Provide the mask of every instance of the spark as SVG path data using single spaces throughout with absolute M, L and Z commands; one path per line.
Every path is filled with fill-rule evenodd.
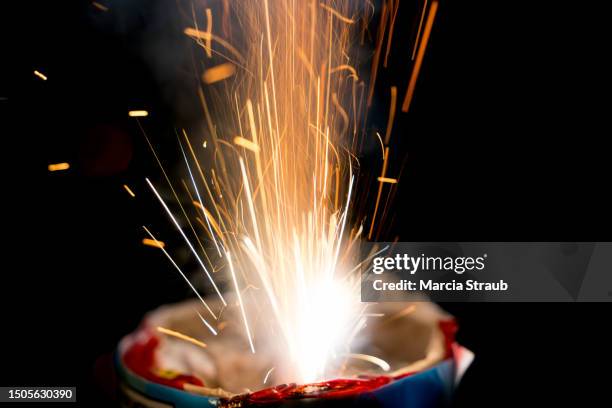
M 330 74 L 331 73 L 339 72 L 344 70 L 348 70 L 355 79 L 359 79 L 357 72 L 353 66 L 346 64 L 342 64 L 330 70 Z
M 390 109 L 388 119 L 385 136 L 385 144 L 387 145 L 389 144 L 393 126 L 396 109 L 397 101 L 397 89 L 396 85 L 391 87 L 391 92 Z
M 345 209 L 342 216 L 341 228 L 338 237 L 338 242 L 336 246 L 336 251 L 333 263 L 332 265 L 337 265 L 338 258 L 343 236 L 344 236 L 344 231 L 346 224 L 347 217 L 348 211 L 350 207 L 350 202 L 351 198 L 354 179 L 354 175 L 351 175 L 351 179 L 349 185 L 347 195 Z
M 198 340 L 194 338 L 179 332 L 162 327 L 163 326 L 158 326 L 157 331 L 166 335 L 180 339 L 191 343 L 202 348 L 206 348 L 207 346 L 205 343 Z
M 204 206 L 202 202 L 198 188 L 194 178 L 186 155 L 182 145 L 179 140 L 179 143 L 184 160 L 186 164 L 191 181 L 196 193 L 197 199 L 198 197 L 198 202 L 203 210 L 204 216 L 207 222 L 208 229 L 212 238 L 216 248 L 219 256 L 222 256 L 221 251 L 211 227 L 208 216 L 204 210 Z M 184 134 L 186 138 L 186 133 L 184 133 Z
M 244 162 L 242 158 L 240 158 L 240 167 L 243 179 L 244 186 L 247 196 L 247 201 L 249 208 L 250 213 L 255 236 L 259 250 L 261 251 L 261 246 L 259 230 L 255 213 L 255 209 L 251 191 L 247 174 Z
M 129 117 L 147 117 L 148 115 L 148 111 L 144 110 L 132 110 L 128 112 Z
M 203 40 L 207 42 L 214 40 L 230 52 L 237 60 L 234 60 L 220 53 L 220 55 L 236 65 L 240 65 L 244 61 L 244 57 L 229 43 L 221 38 L 211 33 L 206 32 L 198 30 L 194 28 L 189 27 L 184 29 L 184 34 L 194 39 L 199 40 Z M 206 45 L 202 45 L 205 50 L 210 49 L 213 53 L 219 54 L 219 53 L 213 50 Z
M 98 9 L 102 11 L 106 12 L 110 9 L 108 7 L 100 3 L 94 1 L 93 3 L 92 1 L 92 5 Z
M 52 172 L 59 171 L 67 170 L 70 168 L 70 164 L 66 162 L 60 162 L 62 163 L 49 164 L 48 167 L 48 171 Z
M 165 243 L 163 241 L 159 241 L 147 238 L 143 238 L 142 242 L 144 245 L 153 247 L 160 248 L 160 249 L 165 247 Z
M 386 244 L 386 246 L 374 253 L 369 255 L 363 260 L 356 265 L 350 273 L 355 272 L 364 264 L 368 261 L 380 254 L 388 250 L 390 246 Z M 370 268 L 373 266 L 372 264 Z
M 238 284 L 232 261 L 231 254 L 228 252 L 226 252 L 226 256 L 229 266 L 230 271 L 234 285 L 239 304 L 242 317 L 250 347 L 252 353 L 255 354 L 255 350 L 250 329 L 249 326 L 240 290 Z
M 376 365 L 381 368 L 384 372 L 390 371 L 390 365 L 384 360 L 380 358 L 366 354 L 352 353 L 344 355 L 349 358 L 357 359 L 371 363 Z
M 209 306 L 204 300 L 196 289 L 191 282 L 182 271 L 181 269 L 167 251 L 166 251 L 162 245 L 160 248 L 164 254 L 186 282 L 198 298 L 213 317 L 217 320 L 217 317 Z M 150 231 L 147 227 L 143 226 L 143 228 L 151 238 L 153 241 L 158 241 Z
M 339 101 L 336 93 L 332 93 L 332 102 L 334 106 L 337 110 L 341 117 L 343 121 L 343 125 L 342 130 L 340 133 L 344 133 L 348 128 L 349 124 L 349 117 L 345 110 L 342 107 Z
M 47 76 L 37 70 L 35 70 L 33 71 L 34 75 L 35 75 L 44 81 L 47 81 Z
M 161 197 L 153 185 L 147 177 L 145 179 L 151 189 L 154 193 L 157 198 L 162 205 L 168 215 L 173 222 L 175 226 L 182 236 L 200 265 L 204 271 L 209 280 L 213 286 L 217 294 L 225 306 L 227 306 L 226 302 L 213 279 L 208 270 L 205 266 L 200 257 L 188 238 L 183 231 L 178 222 L 172 213 L 167 206 L 165 202 Z
M 129 186 L 125 184 L 123 184 L 123 187 L 129 195 L 133 198 L 135 198 L 135 193 L 131 190 Z
M 207 23 L 206 33 L 208 34 L 208 38 L 205 40 L 206 42 L 205 50 L 207 54 L 208 58 L 212 58 L 212 23 L 213 25 L 212 16 L 212 12 L 210 8 L 206 8 L 205 13 L 206 13 Z
M 320 3 L 320 6 L 324 9 L 328 11 L 337 18 L 342 21 L 349 24 L 353 24 L 355 22 L 354 20 L 344 16 L 336 10 L 333 8 L 324 3 Z
M 210 84 L 224 80 L 234 75 L 235 73 L 235 66 L 230 63 L 225 63 L 215 66 L 204 71 L 202 77 L 203 83 Z
M 388 59 L 390 52 L 393 36 L 395 23 L 399 7 L 399 0 L 389 0 L 390 5 L 389 6 L 391 18 L 390 20 L 388 36 L 387 45 L 383 66 L 386 68 L 388 64 Z
M 408 112 L 414 93 L 418 76 L 419 75 L 425 52 L 432 28 L 438 7 L 438 1 L 433 1 L 430 7 L 418 50 L 415 63 L 410 78 L 409 83 L 402 106 L 402 112 Z
M 381 156 L 383 159 L 384 161 L 385 153 L 385 145 L 379 132 L 376 132 L 376 135 L 380 145 L 381 149 Z
M 423 23 L 426 13 L 428 4 L 428 0 L 424 0 L 424 4 L 423 5 L 421 14 L 417 31 L 417 36 L 416 36 L 411 56 L 411 60 L 414 60 L 417 51 Z
M 205 215 L 205 219 L 207 220 L 205 228 L 210 231 L 209 228 L 212 227 L 212 229 L 216 232 L 218 236 L 222 236 L 222 231 L 221 231 L 219 226 L 215 220 L 215 219 L 205 207 L 201 207 L 203 205 L 196 201 L 193 201 L 194 206 L 195 206 L 203 211 Z M 196 217 L 196 219 L 201 221 L 200 217 Z M 201 222 L 200 222 L 203 227 L 205 223 Z M 219 242 L 219 245 L 222 246 L 221 242 Z
M 205 326 L 216 336 L 218 333 L 198 311 L 196 311 L 197 314 L 200 319 Z
M 367 100 L 367 107 L 371 106 L 377 76 L 380 57 L 386 28 L 388 13 L 387 3 L 383 2 L 376 44 L 375 52 L 373 57 L 371 74 L 370 79 L 368 95 Z
M 137 120 L 137 125 L 138 125 L 159 167 L 182 213 L 185 218 L 190 229 L 194 235 L 196 240 L 206 259 L 211 266 L 212 263 L 200 240 L 198 235 L 179 198 L 167 173 L 156 152 L 156 151 L 143 128 L 141 123 Z M 191 150 L 191 145 L 189 144 L 188 139 L 186 139 L 190 148 Z M 196 164 L 199 166 L 198 162 L 196 160 Z
M 235 144 L 253 152 L 257 153 L 260 151 L 260 147 L 258 145 L 251 141 L 242 137 L 238 136 L 237 135 L 234 139 L 234 144 Z
M 384 183 L 395 184 L 399 181 L 398 180 L 394 178 L 382 177 L 378 177 L 377 179 L 380 183 Z
M 379 182 L 379 187 L 376 200 L 375 207 L 368 235 L 368 239 L 372 238 L 373 231 L 377 214 L 382 193 L 383 186 L 384 182 L 379 180 L 385 179 L 388 163 L 389 148 L 387 146 L 384 151 L 383 164 L 380 177 L 378 178 Z
M 266 384 L 271 374 L 274 370 L 274 367 L 273 367 L 269 369 L 266 374 L 263 381 L 263 384 Z
M 195 163 L 202 181 L 204 185 L 209 196 L 212 200 L 212 193 L 207 182 L 202 169 L 187 135 L 187 134 L 183 129 L 183 135 L 189 149 L 191 155 Z M 220 229 L 214 219 L 208 211 L 201 202 L 197 202 L 201 207 L 201 208 L 205 215 L 206 223 L 210 231 L 211 224 L 215 230 L 220 238 L 223 239 L 223 235 Z M 222 222 L 219 210 L 215 204 L 213 199 L 213 205 L 220 219 L 220 222 Z M 215 241 L 217 245 L 223 248 L 223 243 Z M 214 240 L 214 234 L 211 238 Z M 221 254 L 218 255 L 222 256 Z

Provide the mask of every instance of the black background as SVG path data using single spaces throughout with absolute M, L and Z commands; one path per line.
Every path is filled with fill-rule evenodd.
M 102 13 L 87 2 L 23 2 L 15 13 L 4 13 L 2 80 L 2 235 L 1 326 L 1 385 L 77 385 L 79 401 L 85 406 L 110 404 L 94 379 L 94 365 L 101 367 L 119 339 L 136 327 L 143 314 L 154 307 L 186 297 L 189 293 L 158 252 L 141 244 L 141 224 L 153 225 L 171 246 L 181 244 L 143 184 L 144 176 L 160 177 L 135 120 L 126 117 L 128 109 L 148 109 L 152 115 L 141 122 L 171 168 L 176 168 L 175 126 L 192 126 L 200 112 L 191 102 L 197 78 L 185 68 L 192 62 L 177 57 L 159 69 L 156 53 L 189 50 L 171 11 L 162 19 L 158 9 L 173 10 L 173 2 L 132 1 Z M 392 141 L 406 163 L 397 200 L 396 217 L 388 234 L 406 241 L 610 241 L 611 219 L 608 103 L 604 89 L 605 26 L 596 2 L 442 1 L 410 113 L 398 115 Z M 478 356 L 456 394 L 456 406 L 566 403 L 610 405 L 599 398 L 610 384 L 610 304 L 444 304 L 460 321 L 459 341 Z M 409 72 L 404 56 L 411 51 L 416 1 L 402 0 L 391 56 L 392 68 L 380 72 L 376 104 L 387 107 L 387 85 L 397 84 L 401 103 Z M 47 164 L 66 160 L 74 166 L 67 172 L 48 173 Z M 387 108 L 380 108 L 370 123 L 384 129 Z M 138 199 L 131 199 L 121 187 L 125 182 L 135 190 Z M 50 78 L 43 82 L 32 74 L 36 68 Z

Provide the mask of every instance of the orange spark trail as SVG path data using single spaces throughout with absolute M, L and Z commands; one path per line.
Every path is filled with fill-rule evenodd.
M 133 111 L 129 111 L 128 114 L 131 117 L 144 117 L 148 116 L 148 112 L 145 110 L 131 110 Z
M 208 69 L 203 73 L 202 77 L 203 83 L 210 84 L 224 80 L 234 75 L 235 71 L 235 66 L 230 63 L 224 63 Z
M 205 343 L 198 340 L 192 337 L 186 335 L 182 333 L 172 330 L 159 326 L 158 325 L 157 330 L 158 332 L 189 342 L 202 348 L 206 348 L 207 346 Z
M 165 243 L 163 241 L 159 241 L 147 238 L 143 238 L 142 242 L 144 245 L 153 247 L 160 248 L 160 249 L 165 247 Z
M 387 146 L 389 143 L 392 131 L 395 114 L 396 110 L 397 100 L 397 87 L 393 86 L 391 87 L 391 91 L 390 110 L 387 125 L 385 136 L 385 140 L 384 142 Z
M 379 28 L 377 37 L 377 41 L 376 45 L 375 52 L 372 63 L 372 68 L 369 86 L 367 101 L 367 107 L 371 106 L 378 70 L 379 63 L 385 31 L 386 31 L 387 15 L 389 11 L 387 7 L 387 3 L 384 1 L 382 8 Z
M 123 184 L 123 187 L 129 195 L 133 198 L 135 197 L 135 193 L 131 190 L 129 186 L 125 184 Z
M 48 79 L 47 76 L 46 76 L 40 72 L 36 70 L 33 71 L 34 75 L 35 75 L 44 81 L 46 81 Z
M 67 170 L 68 169 L 70 168 L 70 164 L 66 162 L 61 162 L 63 163 L 50 164 L 48 165 L 48 169 L 50 172 Z
M 383 168 L 382 166 L 381 176 L 378 178 L 379 182 L 379 187 L 374 211 L 368 235 L 368 239 L 372 240 L 372 236 L 376 218 L 377 214 L 383 187 L 388 163 L 389 148 L 387 146 L 384 151 Z
M 435 17 L 438 7 L 438 1 L 433 1 L 431 5 L 419 47 L 416 59 L 410 79 L 408 87 L 402 107 L 402 112 L 408 112 L 415 91 L 416 83 L 420 70 L 427 45 Z
M 417 48 L 418 48 L 419 40 L 421 35 L 422 27 L 423 22 L 426 14 L 428 4 L 428 0 L 425 0 L 422 10 L 416 37 L 415 40 L 412 53 L 411 56 L 411 60 L 414 60 Z

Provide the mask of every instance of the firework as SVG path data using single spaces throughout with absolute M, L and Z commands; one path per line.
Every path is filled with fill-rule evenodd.
M 220 317 L 236 308 L 246 346 L 256 361 L 259 345 L 276 350 L 279 357 L 266 370 L 265 383 L 273 376 L 275 381 L 309 383 L 345 373 L 342 363 L 348 358 L 389 370 L 391 366 L 377 355 L 353 352 L 354 340 L 372 317 L 358 296 L 361 260 L 357 254 L 364 227 L 362 214 L 356 214 L 352 204 L 356 197 L 359 148 L 363 146 L 366 112 L 372 97 L 385 36 L 388 40 L 383 64 L 387 64 L 392 33 L 400 1 L 383 2 L 367 95 L 356 56 L 357 41 L 365 35 L 370 4 L 347 1 L 261 1 L 254 5 L 224 3 L 222 21 L 235 21 L 242 40 L 233 42 L 216 33 L 212 9 L 206 8 L 206 28 L 186 27 L 183 32 L 204 49 L 205 63 L 199 93 L 207 133 L 202 141 L 182 130 L 178 140 L 188 178 L 181 182 L 197 214 L 192 222 L 163 166 L 161 170 L 193 234 L 191 240 L 153 182 L 145 180 L 190 250 L 220 302 L 216 308 L 203 299 L 166 250 L 145 226 L 149 244 L 160 248 L 190 286 L 213 319 L 212 324 L 197 312 L 200 319 L 216 336 Z M 397 87 L 391 88 L 391 107 L 385 141 L 377 134 L 384 155 L 373 213 L 369 217 L 368 239 L 375 236 L 383 189 L 399 181 L 387 174 L 390 136 L 397 102 Z M 420 43 L 403 110 L 410 102 L 437 7 L 436 1 L 431 4 Z M 230 282 L 231 301 L 227 301 L 218 281 Z M 147 116 L 147 111 L 130 111 L 130 116 Z
M 366 306 L 359 303 L 357 258 L 350 252 L 361 230 L 350 226 L 350 207 L 355 181 L 355 152 L 362 125 L 360 82 L 353 57 L 352 40 L 358 37 L 358 9 L 350 2 L 271 2 L 264 0 L 259 7 L 238 7 L 231 10 L 247 43 L 238 47 L 221 40 L 210 31 L 211 11 L 207 11 L 207 31 L 190 26 L 184 31 L 205 49 L 207 57 L 214 55 L 227 61 L 206 69 L 202 77 L 205 85 L 224 81 L 223 90 L 215 89 L 217 99 L 210 101 L 205 89 L 200 95 L 213 149 L 210 157 L 196 154 L 191 138 L 184 132 L 180 141 L 189 177 L 186 187 L 195 200 L 208 236 L 214 244 L 215 251 L 209 251 L 206 266 L 190 242 L 186 240 L 217 293 L 223 299 L 208 271 L 222 268 L 229 273 L 235 291 L 250 349 L 254 354 L 253 336 L 273 343 L 289 357 L 278 363 L 275 373 L 285 380 L 305 382 L 323 379 L 328 362 L 338 353 L 345 353 L 349 347 L 345 340 L 359 322 Z M 252 321 L 261 322 L 256 333 L 249 328 Z M 162 201 L 164 207 L 177 227 L 177 221 Z M 157 197 L 161 199 L 154 186 L 149 182 Z M 258 288 L 243 293 L 246 287 Z

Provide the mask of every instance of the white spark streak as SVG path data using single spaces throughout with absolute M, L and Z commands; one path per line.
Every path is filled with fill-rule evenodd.
M 239 288 L 232 261 L 230 252 L 226 252 L 226 257 L 229 265 L 230 271 L 235 288 L 236 294 L 238 298 L 240 308 L 244 324 L 250 347 L 253 354 L 255 353 L 254 343 L 253 345 L 252 337 L 245 311 L 240 289 Z
M 350 354 L 346 354 L 345 356 L 349 358 L 359 359 L 365 361 L 369 362 L 378 366 L 384 371 L 386 372 L 390 370 L 390 365 L 384 360 L 380 358 L 373 356 L 364 354 L 360 354 L 352 353 Z
M 189 247 L 196 258 L 198 262 L 203 269 L 214 288 L 216 292 L 220 298 L 225 307 L 227 304 L 209 272 L 193 246 L 186 235 L 183 231 L 178 222 L 158 192 L 148 178 L 144 178 L 152 190 L 157 198 L 160 202 L 169 216 Z
M 221 258 L 222 254 L 209 221 L 209 219 L 206 213 L 205 208 L 203 203 L 198 189 L 193 175 L 189 165 L 187 157 L 183 148 L 182 144 L 179 139 L 179 144 L 182 154 L 184 158 L 187 169 L 194 188 L 204 216 L 204 218 L 218 253 Z
M 214 318 L 217 319 L 217 317 L 208 305 L 204 300 L 196 289 L 180 268 L 166 250 L 161 246 L 157 247 L 162 250 L 162 251 L 183 278 L 205 307 Z M 155 242 L 159 242 L 151 232 L 144 225 L 143 228 L 147 233 Z
M 274 370 L 274 367 L 273 367 L 269 369 L 266 374 L 263 381 L 263 384 L 266 384 L 269 378 L 269 377 Z
M 197 310 L 196 312 L 197 314 L 203 323 L 215 336 L 218 334 L 217 332 L 206 320 Z

